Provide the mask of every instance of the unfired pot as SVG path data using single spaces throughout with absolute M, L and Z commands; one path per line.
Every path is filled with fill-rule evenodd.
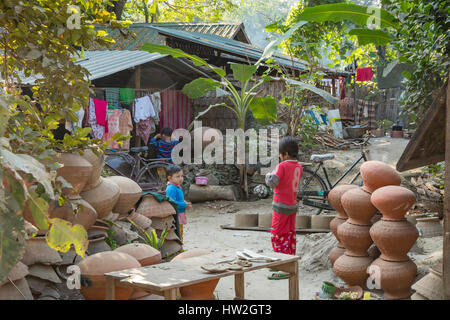
M 330 260 L 332 265 L 334 265 L 335 261 L 341 256 L 343 255 L 346 249 L 342 247 L 336 246 L 338 247 L 333 248 L 330 252 L 329 257 Z
M 367 251 L 373 242 L 369 234 L 370 226 L 355 225 L 350 223 L 348 220 L 338 227 L 337 231 L 338 237 L 346 249 L 345 254 L 350 256 L 361 257 L 367 257 L 368 255 Z
M 336 216 L 330 223 L 330 228 L 331 232 L 332 232 L 339 242 L 341 242 L 338 236 L 337 231 L 338 227 L 346 221 L 348 219 L 339 218 L 339 216 Z
M 49 211 L 51 218 L 60 218 L 68 221 L 74 224 L 78 224 L 83 226 L 87 230 L 93 226 L 97 218 L 97 214 L 95 210 L 89 203 L 82 199 L 76 200 L 71 200 L 72 203 L 78 207 L 78 211 L 74 212 L 70 203 L 65 203 L 64 205 L 60 206 L 55 203 L 51 203 Z
M 112 210 L 114 212 L 123 215 L 127 214 L 136 204 L 142 195 L 142 190 L 140 186 L 134 181 L 126 177 L 118 176 L 113 176 L 106 178 L 117 184 L 120 190 L 120 195 L 115 205 Z
M 141 266 L 147 266 L 161 263 L 162 260 L 160 251 L 146 244 L 140 243 L 132 243 L 117 248 L 113 251 L 122 252 L 128 254 L 138 260 Z
M 56 162 L 63 164 L 63 167 L 57 169 L 57 175 L 62 177 L 73 186 L 74 189 L 68 188 L 63 188 L 63 194 L 67 195 L 68 198 L 73 199 L 78 199 L 80 198 L 79 194 L 83 189 L 92 173 L 93 167 L 89 162 L 78 154 L 74 153 L 61 153 L 57 154 L 55 158 Z
M 86 149 L 81 156 L 91 164 L 93 168 L 90 176 L 87 182 L 82 191 L 85 192 L 93 189 L 97 187 L 101 182 L 100 178 L 104 165 L 104 154 L 100 150 L 98 155 L 90 149 Z
M 339 185 L 334 188 L 330 191 L 328 195 L 328 199 L 331 205 L 336 211 L 338 215 L 338 218 L 345 219 L 347 218 L 347 215 L 341 203 L 341 197 L 342 197 L 344 193 L 358 187 L 355 185 Z
M 403 187 L 399 186 L 386 186 L 378 189 L 372 193 L 371 200 L 372 204 L 382 213 L 384 220 L 403 220 L 407 211 L 415 204 L 416 198 L 413 192 Z
M 120 190 L 116 183 L 107 179 L 101 178 L 101 184 L 92 190 L 81 193 L 81 197 L 85 200 L 95 209 L 99 220 L 107 216 L 112 210 L 118 199 L 120 195 Z
M 345 282 L 347 286 L 352 286 L 357 285 L 365 289 L 368 276 L 367 269 L 369 267 L 373 260 L 371 257 L 354 257 L 344 254 L 337 259 L 333 265 L 333 269 L 338 276 Z

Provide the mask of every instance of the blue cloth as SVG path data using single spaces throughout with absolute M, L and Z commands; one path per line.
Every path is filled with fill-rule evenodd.
M 150 143 L 152 145 L 156 146 L 157 148 L 157 158 L 171 158 L 172 149 L 176 146 L 175 145 L 179 143 L 179 141 L 177 140 L 173 140 L 169 142 L 167 142 L 163 139 L 159 139 L 151 138 Z
M 184 200 L 184 195 L 182 189 L 172 184 L 168 184 L 166 188 L 166 195 L 171 198 L 171 200 L 177 204 L 178 208 L 178 213 L 186 212 L 187 204 Z

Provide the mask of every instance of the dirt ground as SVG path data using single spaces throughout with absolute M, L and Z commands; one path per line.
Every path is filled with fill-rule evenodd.
M 184 250 L 199 248 L 209 249 L 216 252 L 224 250 L 234 254 L 237 250 L 248 249 L 259 252 L 266 253 L 272 252 L 269 232 L 221 229 L 221 225 L 234 225 L 234 214 L 239 213 L 271 213 L 271 198 L 250 202 L 240 202 L 220 201 L 194 204 L 193 209 L 187 213 L 188 223 L 184 228 Z M 320 290 L 323 281 L 330 281 L 337 285 L 344 284 L 334 273 L 328 260 L 328 252 L 338 243 L 331 232 L 327 233 L 304 235 L 297 234 L 297 255 L 303 257 L 299 264 L 300 294 L 300 299 L 306 300 L 314 299 L 315 293 Z M 288 280 L 268 280 L 267 277 L 271 272 L 266 269 L 245 273 L 245 299 L 259 299 L 280 300 L 288 299 Z M 397 161 L 409 141 L 405 139 L 392 139 L 387 137 L 374 139 L 369 147 L 372 160 L 381 160 L 395 167 Z M 440 258 L 438 253 L 442 248 L 442 236 L 428 239 L 419 239 L 415 248 L 410 255 L 419 266 L 419 277 L 425 276 L 429 264 Z M 327 167 L 331 172 L 332 180 L 360 155 L 359 149 L 343 151 L 332 151 L 336 156 L 335 160 L 327 161 Z M 221 278 L 215 292 L 216 298 L 222 300 L 234 299 L 234 277 Z M 299 214 L 307 214 L 315 208 L 299 207 Z

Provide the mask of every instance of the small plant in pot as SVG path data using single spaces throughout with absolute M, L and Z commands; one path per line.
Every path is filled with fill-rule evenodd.
M 377 123 L 377 128 L 378 129 L 374 130 L 374 135 L 377 137 L 382 137 L 386 135 L 386 131 L 390 129 L 392 127 L 393 123 L 392 121 L 385 119 L 383 120 L 378 120 Z

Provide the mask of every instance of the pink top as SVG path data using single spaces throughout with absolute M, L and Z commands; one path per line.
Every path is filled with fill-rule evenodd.
M 277 202 L 289 205 L 295 205 L 297 202 L 297 194 L 299 182 L 302 175 L 303 170 L 302 165 L 295 160 L 282 161 L 282 162 L 278 164 L 274 172 L 275 175 L 279 178 L 279 182 L 274 189 L 274 195 L 273 202 Z
M 107 107 L 107 101 L 101 100 L 94 98 L 93 97 L 93 101 L 95 106 L 95 112 L 97 124 L 105 127 L 105 133 L 109 132 L 108 131 L 108 126 Z

